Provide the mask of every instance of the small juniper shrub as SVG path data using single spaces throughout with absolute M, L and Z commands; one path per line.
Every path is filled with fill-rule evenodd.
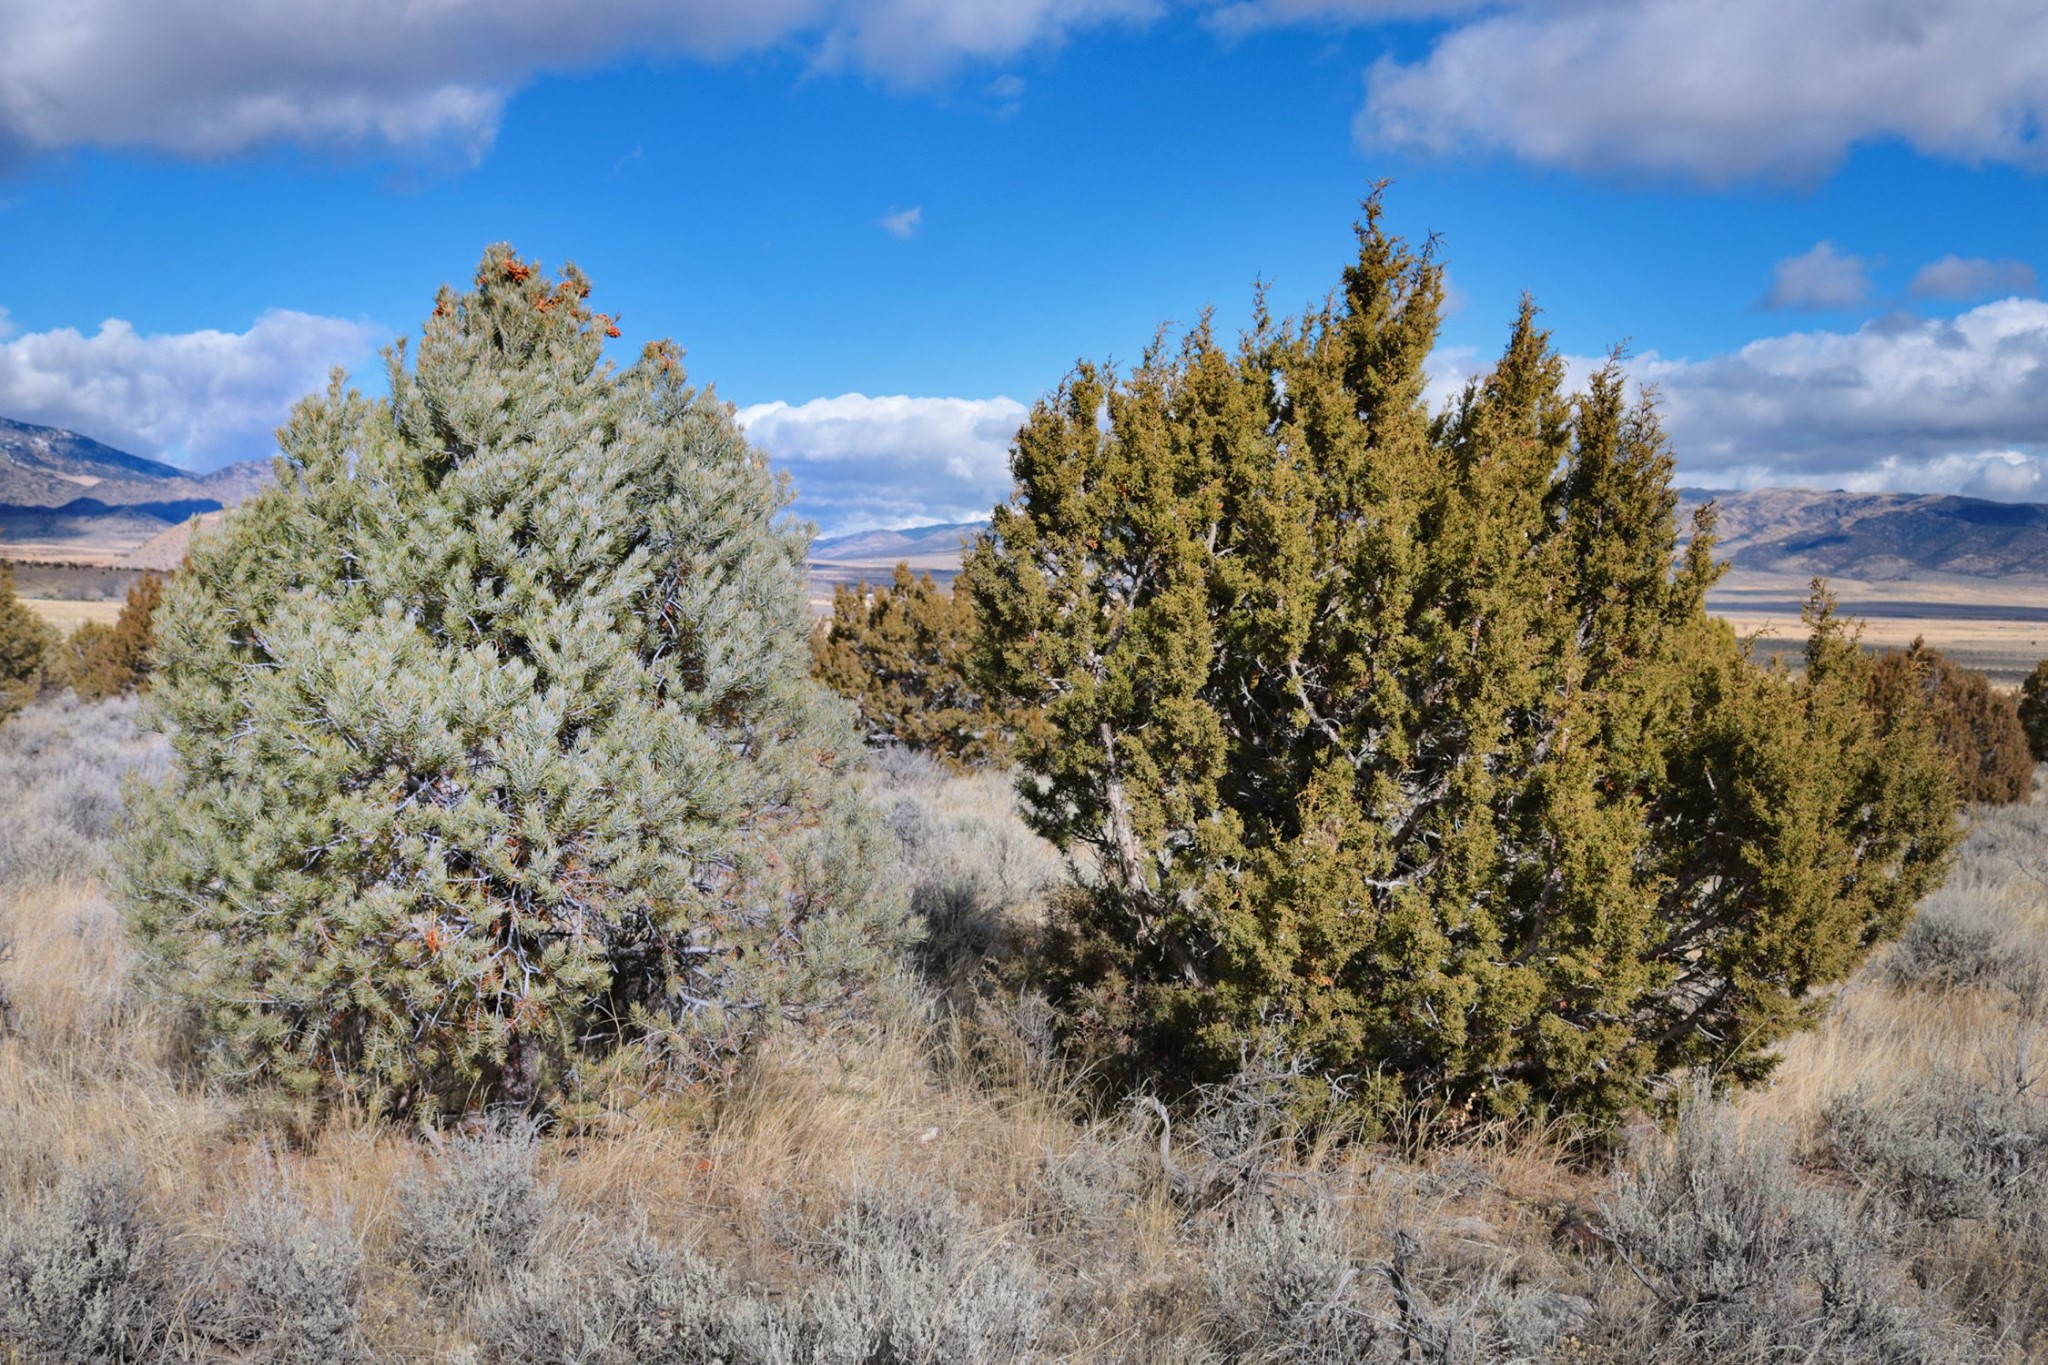
M 36 698 L 46 683 L 48 668 L 59 641 L 55 630 L 16 596 L 12 566 L 0 560 L 0 722 L 7 719 Z
M 1035 406 L 1013 445 L 1013 491 L 968 553 L 956 588 L 974 600 L 978 677 L 1041 721 L 1018 739 L 1019 787 L 1034 827 L 1090 868 L 1056 904 L 1041 962 L 1076 1051 L 1116 1090 L 1216 1080 L 1260 1029 L 1280 1026 L 1321 1075 L 1357 1077 L 1362 1102 L 1384 1110 L 1427 1099 L 1476 1123 L 1543 1113 L 1614 1125 L 1693 1067 L 1740 1085 L 1770 1074 L 1777 1043 L 1814 1023 L 1818 996 L 1900 931 L 1948 862 L 1955 801 L 1918 713 L 1873 714 L 1865 660 L 1820 584 L 1809 601 L 1807 667 L 1797 676 L 1760 667 L 1704 600 L 1716 577 L 1708 508 L 1680 553 L 1673 461 L 1653 401 L 1632 401 L 1618 358 L 1575 393 L 1532 304 L 1520 310 L 1498 364 L 1441 412 L 1426 397 L 1445 288 L 1440 261 L 1387 231 L 1375 196 L 1357 230 L 1357 253 L 1324 304 L 1285 322 L 1257 302 L 1252 328 L 1233 340 L 1204 319 L 1177 341 L 1158 339 L 1129 372 L 1084 363 Z
M 140 1177 L 133 1165 L 109 1162 L 69 1174 L 34 1208 L 0 1226 L 0 1347 L 12 1346 L 37 1365 L 105 1365 L 150 1359 L 169 1342 L 179 1293 L 166 1232 L 145 1204 Z
M 52 682 L 72 689 L 82 700 L 93 701 L 146 689 L 154 646 L 154 614 L 162 596 L 164 580 L 157 574 L 145 574 L 130 588 L 116 621 L 110 626 L 89 622 L 77 627 L 58 649 L 52 668 Z
M 1965 669 L 1918 638 L 1904 651 L 1887 651 L 1878 657 L 1872 676 L 1872 695 L 1881 710 L 1889 712 L 1901 704 L 1906 693 L 1915 693 L 1933 725 L 1936 742 L 1950 766 L 1959 798 L 1971 803 L 2005 804 L 2027 800 L 2031 792 L 2034 762 L 2030 742 L 2013 697 L 1992 687 L 1983 675 Z
M 444 1300 L 457 1300 L 528 1262 L 554 1199 L 553 1189 L 537 1173 L 538 1144 L 531 1128 L 513 1121 L 493 1130 L 448 1137 L 427 1170 L 406 1183 L 399 1203 L 400 1251 L 430 1293 Z
M 2041 660 L 2022 682 L 2017 702 L 2017 713 L 2027 736 L 2031 753 L 2036 760 L 2048 760 L 2048 660 Z
M 957 771 L 1006 761 L 1017 717 L 991 705 L 970 674 L 975 617 L 970 598 L 939 587 L 929 574 L 914 577 L 906 564 L 898 564 L 889 586 L 836 586 L 832 618 L 812 636 L 813 671 L 820 680 L 855 703 L 869 744 L 879 747 L 898 745 L 931 755 Z
M 1950 1320 L 1936 1297 L 1915 1288 L 1907 1267 L 1889 1253 L 1885 1227 L 1827 1187 L 1800 1178 L 1787 1136 L 1760 1124 L 1749 1126 L 1697 1095 L 1683 1104 L 1670 1136 L 1643 1136 L 1619 1168 L 1600 1209 L 1613 1253 L 1648 1294 L 1632 1306 L 1624 1294 L 1603 1298 L 1598 1333 L 1609 1342 L 1667 1361 L 1764 1362 L 1792 1357 L 1899 1362 L 1988 1358 L 1974 1334 Z

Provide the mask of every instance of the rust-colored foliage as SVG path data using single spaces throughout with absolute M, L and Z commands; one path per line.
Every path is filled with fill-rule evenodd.
M 832 620 L 813 637 L 813 671 L 820 680 L 858 705 L 861 725 L 871 744 L 897 743 L 928 752 L 958 770 L 1007 759 L 1012 721 L 990 709 L 966 670 L 975 617 L 970 600 L 940 588 L 929 574 L 915 578 L 906 564 L 898 564 L 890 586 L 837 587 Z
M 1906 651 L 1887 651 L 1877 660 L 1871 684 L 1873 698 L 1881 709 L 1891 712 L 1906 689 L 1916 689 L 1925 701 L 1939 747 L 1950 764 L 1959 798 L 1967 802 L 2003 804 L 2026 800 L 2031 790 L 2034 758 L 2014 698 L 1993 688 L 1983 675 L 1966 670 L 1918 638 Z
M 164 588 L 161 576 L 147 573 L 132 586 L 120 614 L 112 627 L 90 622 L 78 628 L 61 646 L 56 666 L 56 681 L 72 688 L 83 700 L 96 700 L 147 689 L 154 640 L 153 618 Z

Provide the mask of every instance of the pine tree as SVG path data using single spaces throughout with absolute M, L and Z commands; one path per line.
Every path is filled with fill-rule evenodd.
M 546 1101 L 608 1049 L 641 1046 L 686 1077 L 716 1074 L 760 1025 L 844 1001 L 889 960 L 903 935 L 900 908 L 877 879 L 882 845 L 847 768 L 860 749 L 843 705 L 808 677 L 807 529 L 777 518 L 788 496 L 715 395 L 686 384 L 677 348 L 660 342 L 621 372 L 601 360 L 610 319 L 587 308 L 588 283 L 571 267 L 560 281 L 494 246 L 467 294 L 443 289 L 411 367 L 402 343 L 388 355 L 389 399 L 371 402 L 336 378 L 282 428 L 277 481 L 196 546 L 160 605 L 150 712 L 169 734 L 176 761 L 168 784 L 141 800 L 124 847 L 128 913 L 161 978 L 196 1006 L 222 1071 L 416 1114 Z
M 44 684 L 46 671 L 59 639 L 54 629 L 16 596 L 12 566 L 0 560 L 0 721 L 35 699 Z
M 1680 556 L 1669 457 L 1652 405 L 1628 402 L 1613 362 L 1577 397 L 1527 303 L 1494 370 L 1434 419 L 1423 397 L 1444 289 L 1438 264 L 1384 231 L 1375 197 L 1338 292 L 1299 322 L 1275 322 L 1263 304 L 1235 348 L 1218 341 L 1206 317 L 1175 348 L 1157 341 L 1128 376 L 1085 363 L 1033 411 L 1013 449 L 1014 494 L 972 549 L 961 582 L 980 618 L 979 666 L 994 689 L 1044 713 L 1045 729 L 1019 743 L 1020 793 L 1037 828 L 1102 872 L 1069 890 L 1052 935 L 1049 970 L 1077 1045 L 1155 1079 L 1194 1080 L 1228 1071 L 1262 1031 L 1390 1103 L 1404 1096 L 1461 1112 L 1515 1114 L 1556 1107 L 1611 1120 L 1681 1067 L 1740 1082 L 1768 1072 L 1770 1044 L 1814 1017 L 1814 990 L 1843 978 L 1937 878 L 1952 841 L 1953 795 L 1916 711 L 1871 708 L 1868 666 L 1817 594 L 1808 669 L 1796 679 L 1753 665 L 1729 629 L 1705 614 L 1713 518 L 1703 513 Z
M 2027 736 L 2031 754 L 2037 761 L 2048 760 L 2048 660 L 2042 660 L 2022 682 L 2017 703 L 2017 713 Z
M 76 628 L 59 649 L 54 674 L 61 685 L 71 687 L 81 699 L 94 700 L 138 691 L 146 688 L 154 643 L 153 617 L 162 594 L 163 578 L 153 573 L 144 575 L 131 586 L 116 621 L 110 627 L 89 621 Z
M 975 621 L 970 600 L 939 588 L 929 573 L 915 578 L 906 564 L 899 564 L 888 587 L 836 587 L 832 620 L 813 637 L 813 668 L 820 680 L 855 703 L 870 744 L 896 743 L 934 755 L 958 770 L 1000 760 L 1007 754 L 1009 720 L 989 707 L 967 674 Z
M 1906 696 L 1927 712 L 1937 743 L 1948 761 L 1959 798 L 1972 803 L 2008 804 L 2025 800 L 2031 795 L 2034 761 L 2029 738 L 2014 698 L 1994 689 L 1984 676 L 1965 669 L 1918 638 L 1904 651 L 1887 651 L 1878 658 L 1874 676 L 1877 704 L 1888 709 L 1898 706 Z

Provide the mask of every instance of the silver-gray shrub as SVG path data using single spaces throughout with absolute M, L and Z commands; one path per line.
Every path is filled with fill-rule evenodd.
M 137 730 L 138 702 L 131 697 L 86 704 L 63 692 L 24 709 L 0 729 L 0 890 L 96 877 L 106 870 L 108 845 L 121 812 L 123 781 L 132 773 L 146 780 L 159 776 L 166 760 L 161 738 Z
M 899 1176 L 857 1183 L 815 1250 L 813 1263 L 818 1274 L 805 1301 L 806 1354 L 823 1365 L 864 1365 L 867 1361 L 907 1365 L 1003 1365 L 1035 1358 L 1050 1321 L 1050 1294 L 1027 1249 L 982 1228 L 971 1212 L 945 1191 L 920 1187 Z
M 923 933 L 919 955 L 929 977 L 944 987 L 970 990 L 987 960 L 1002 955 L 1038 902 L 1064 877 L 1065 863 L 1057 851 L 1024 824 L 1008 777 L 990 770 L 960 776 L 925 754 L 896 745 L 873 751 L 869 759 L 870 787 L 897 842 L 901 883 L 907 888 L 913 918 Z
M 1426 1361 L 1436 1365 L 1493 1365 L 1553 1359 L 1562 1340 L 1580 1330 L 1592 1309 L 1585 1300 L 1536 1285 L 1519 1285 L 1491 1267 L 1449 1266 L 1431 1254 L 1426 1217 L 1393 1229 L 1383 1254 L 1367 1258 L 1348 1236 L 1343 1210 L 1326 1188 L 1311 1182 L 1274 1198 L 1250 1198 L 1234 1203 L 1208 1254 L 1206 1325 L 1232 1360 L 1317 1363 Z
M 399 1252 L 431 1293 L 443 1299 L 458 1298 L 503 1275 L 526 1267 L 555 1200 L 553 1188 L 537 1172 L 538 1146 L 530 1130 L 516 1125 L 497 1130 L 448 1138 L 428 1168 L 402 1183 L 398 1204 Z
M 1664 1360 L 1731 1362 L 1803 1358 L 1883 1362 L 1964 1361 L 1982 1357 L 1981 1345 L 1931 1296 L 1917 1289 L 1891 1251 L 1883 1224 L 1822 1185 L 1800 1179 L 1786 1135 L 1759 1124 L 1746 1133 L 1735 1117 L 1702 1096 L 1687 1101 L 1668 1140 L 1646 1139 L 1620 1164 L 1601 1208 L 1612 1250 L 1649 1297 L 1630 1323 L 1623 1296 L 1610 1294 L 1600 1304 L 1605 1333 Z
M 1386 1309 L 1384 1288 L 1348 1245 L 1338 1210 L 1325 1199 L 1291 1199 L 1276 1206 L 1250 1199 L 1232 1211 L 1207 1258 L 1209 1326 L 1233 1359 L 1253 1361 L 1299 1361 L 1309 1365 L 1391 1358 L 1401 1339 L 1395 1324 L 1381 1315 Z
M 601 1238 L 586 1254 L 553 1258 L 514 1271 L 482 1298 L 471 1316 L 479 1357 L 487 1365 L 798 1365 L 804 1333 L 792 1310 L 735 1290 L 716 1267 L 649 1234 L 644 1224 Z
M 178 1288 L 166 1233 L 145 1205 L 139 1176 L 131 1165 L 109 1161 L 68 1175 L 26 1215 L 0 1228 L 0 1359 L 12 1348 L 22 1360 L 45 1365 L 107 1365 L 149 1359 L 167 1343 L 176 1315 Z
M 1835 1161 L 1919 1218 L 1937 1222 L 1964 1219 L 1985 1222 L 2012 1232 L 2048 1232 L 2048 1098 L 2026 1084 L 1983 1084 L 1949 1074 L 1877 1093 L 1865 1090 L 1840 1097 L 1826 1112 L 1826 1128 Z
M 362 1330 L 364 1255 L 344 1204 L 325 1214 L 310 1210 L 289 1188 L 272 1181 L 228 1211 L 223 1247 L 205 1272 L 185 1314 L 192 1327 L 234 1360 L 254 1365 L 357 1365 L 371 1358 Z
M 685 382 L 678 347 L 657 343 L 622 370 L 603 360 L 610 319 L 587 308 L 588 283 L 572 268 L 555 280 L 500 246 L 487 251 L 470 292 L 443 289 L 411 364 L 402 345 L 388 356 L 389 398 L 370 400 L 341 381 L 299 404 L 282 432 L 277 480 L 196 545 L 160 605 L 150 717 L 172 736 L 171 780 L 140 804 L 122 855 L 130 918 L 165 984 L 193 1001 L 221 1072 L 412 1114 L 542 1105 L 578 1084 L 585 1059 L 620 1048 L 643 1049 L 691 1079 L 720 1073 L 767 1020 L 838 1007 L 895 962 L 904 920 L 885 884 L 886 838 L 851 778 L 862 749 L 847 706 L 809 677 L 806 528 L 782 516 L 789 494 L 716 395 Z

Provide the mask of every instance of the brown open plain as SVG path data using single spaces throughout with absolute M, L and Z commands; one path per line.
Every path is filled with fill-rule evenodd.
M 1990 578 L 1928 575 L 1884 580 L 1833 579 L 1829 585 L 1845 615 L 1861 621 L 1864 643 L 1871 648 L 1902 648 L 1918 637 L 2003 686 L 2015 686 L 2048 652 L 2048 578 Z M 1794 663 L 1805 639 L 1800 612 L 1810 588 L 1808 576 L 1731 569 L 1708 597 L 1711 611 L 1729 621 L 1744 637 L 1757 637 L 1760 650 Z M 896 559 L 839 559 L 811 562 L 811 601 L 815 611 L 829 615 L 834 587 L 843 584 L 890 582 Z M 914 573 L 928 573 L 949 589 L 959 569 L 958 556 L 928 553 L 907 560 Z
M 29 598 L 24 596 L 21 601 L 64 635 L 68 635 L 80 625 L 89 621 L 111 625 L 118 617 L 123 603 L 116 601 L 91 601 Z
M 1829 581 L 1842 614 L 1862 622 L 1862 641 L 1871 648 L 1903 648 L 1918 636 L 1969 669 L 1980 671 L 2001 685 L 2014 686 L 2048 653 L 2048 578 L 1977 578 L 1931 575 L 1874 581 L 1843 578 Z M 1728 573 L 1709 596 L 1709 608 L 1729 621 L 1743 636 L 1755 636 L 1766 653 L 1798 653 L 1804 638 L 1800 615 L 1810 580 L 1796 576 L 1734 569 Z

